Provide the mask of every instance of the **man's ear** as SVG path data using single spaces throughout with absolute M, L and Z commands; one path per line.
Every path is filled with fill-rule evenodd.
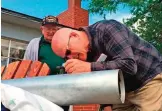
M 90 45 L 89 44 L 85 47 L 86 51 L 90 51 Z
M 76 32 L 72 31 L 70 33 L 70 37 L 78 37 L 78 34 Z
M 40 30 L 42 31 L 43 30 L 43 26 L 40 26 Z

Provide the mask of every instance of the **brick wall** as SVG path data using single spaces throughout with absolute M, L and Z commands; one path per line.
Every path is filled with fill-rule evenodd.
M 77 7 L 75 7 L 74 9 L 73 7 L 74 13 L 74 24 L 76 25 L 73 25 L 77 28 L 81 27 L 82 26 L 88 26 L 89 22 L 89 16 L 88 11 Z
M 65 11 L 57 16 L 59 20 L 60 23 L 65 25 L 70 26 L 74 28 L 78 28 L 82 26 L 88 26 L 89 22 L 89 14 L 87 10 L 83 9 L 82 9 L 80 5 L 81 5 L 81 0 L 69 0 L 69 4 L 68 8 L 69 6 L 68 10 Z
M 87 105 L 77 105 L 73 106 L 73 111 L 99 111 L 99 109 L 100 105 L 96 104 L 91 104 Z M 109 106 L 107 107 L 106 108 L 105 106 L 104 111 L 112 111 L 111 107 Z
M 63 24 L 69 26 L 74 27 L 73 22 L 74 22 L 73 13 L 71 13 L 71 10 L 73 9 L 70 9 L 66 10 L 66 11 L 62 13 L 57 16 L 60 24 Z
M 77 105 L 73 106 L 73 111 L 98 111 L 99 107 L 100 106 L 96 104 L 93 104 L 89 105 Z

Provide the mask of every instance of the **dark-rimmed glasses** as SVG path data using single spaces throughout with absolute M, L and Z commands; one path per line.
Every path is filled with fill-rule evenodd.
M 65 61 L 69 59 L 69 57 L 68 56 L 72 53 L 70 49 L 69 48 L 70 41 L 71 37 L 69 37 L 67 47 L 66 46 L 65 58 L 64 56 Z M 75 59 L 79 59 L 79 55 L 80 55 L 78 52 L 77 57 L 75 57 Z
M 69 51 L 69 45 L 71 36 L 70 38 L 69 36 L 68 43 L 66 49 L 65 55 L 64 59 L 66 60 L 70 59 L 68 57 L 71 53 L 70 49 Z

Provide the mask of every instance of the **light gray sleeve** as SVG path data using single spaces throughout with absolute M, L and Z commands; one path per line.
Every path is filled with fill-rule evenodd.
M 40 38 L 35 38 L 31 40 L 28 45 L 24 55 L 24 60 L 30 60 L 34 61 L 38 60 L 38 54 L 39 46 Z
M 32 40 L 31 40 L 28 45 L 25 52 L 24 57 L 23 59 L 26 60 L 30 59 L 30 52 L 32 51 L 29 51 L 33 49 L 31 49 L 32 45 Z

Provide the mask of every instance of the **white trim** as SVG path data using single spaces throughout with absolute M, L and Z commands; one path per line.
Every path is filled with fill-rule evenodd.
M 8 56 L 7 63 L 7 67 L 9 63 L 10 52 L 11 42 L 11 40 L 9 41 L 8 50 L 8 54 L 7 58 Z

